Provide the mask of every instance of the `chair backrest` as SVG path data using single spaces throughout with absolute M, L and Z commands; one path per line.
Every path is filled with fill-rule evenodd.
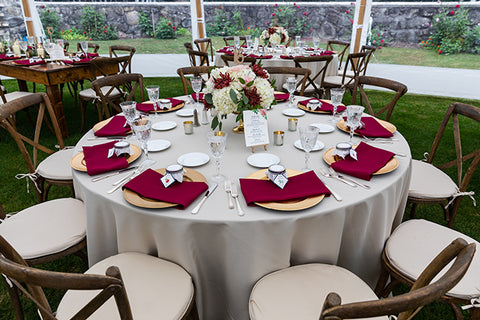
M 114 58 L 106 57 L 97 57 L 91 60 L 91 62 L 95 74 L 95 78 L 109 75 L 127 73 L 127 71 L 124 67 L 129 60 L 130 62 L 130 56 L 122 56 L 118 57 L 112 57 Z M 116 68 L 112 68 L 115 64 L 118 66 L 118 70 L 113 70 Z
M 128 60 L 122 61 L 122 62 L 119 66 L 121 70 L 120 74 L 126 72 L 131 73 L 131 67 L 133 55 L 135 54 L 136 50 L 135 48 L 130 46 L 117 45 L 113 45 L 109 47 L 109 53 L 111 58 L 113 57 L 128 56 L 129 58 Z
M 58 146 L 63 150 L 64 144 L 55 113 L 51 103 L 47 95 L 42 92 L 38 92 L 11 101 L 4 104 L 0 107 L 0 126 L 7 130 L 15 141 L 27 165 L 29 173 L 35 173 L 37 166 L 39 162 L 38 151 L 50 154 L 54 153 L 54 151 L 40 144 L 40 138 L 42 126 L 48 116 L 51 123 L 49 123 L 53 128 L 57 141 Z M 31 133 L 21 133 L 12 124 L 9 119 L 19 111 L 30 107 L 38 104 L 38 110 L 33 137 L 27 137 L 27 135 L 31 136 Z M 29 152 L 30 147 L 33 149 Z
M 209 64 L 208 53 L 200 51 L 188 49 L 187 48 L 187 52 L 191 66 L 202 66 L 204 65 L 209 66 Z M 198 62 L 197 60 L 198 57 Z
M 102 105 L 102 111 L 108 118 L 110 115 L 109 108 L 118 112 L 122 112 L 119 103 L 123 101 L 135 101 L 135 95 L 138 89 L 140 92 L 140 98 L 143 103 L 144 99 L 143 78 L 142 74 L 130 73 L 118 74 L 104 77 L 97 79 L 91 83 L 91 87 L 99 98 Z M 113 94 L 115 91 L 122 92 L 121 96 Z M 102 87 L 107 87 L 109 90 L 102 90 Z
M 359 71 L 360 73 L 360 75 L 365 75 L 369 63 L 377 48 L 376 46 L 367 45 L 363 45 L 361 48 L 361 52 L 367 52 L 368 54 L 365 60 L 365 62 L 363 66 L 363 69 Z
M 330 293 L 326 298 L 320 318 L 320 320 L 333 319 L 344 319 L 367 318 L 386 315 L 399 314 L 398 320 L 405 320 L 410 319 L 425 305 L 437 300 L 457 284 L 465 274 L 473 258 L 476 249 L 475 243 L 467 244 L 465 240 L 459 238 L 454 241 L 441 252 L 425 269 L 414 284 L 408 293 L 379 300 L 351 303 L 341 305 L 341 299 L 339 295 L 335 293 Z M 438 280 L 431 284 L 432 279 L 451 261 L 455 259 L 455 261 L 445 274 Z
M 327 43 L 326 50 L 335 51 L 337 52 L 339 64 L 339 68 L 341 71 L 344 58 L 350 45 L 350 42 L 338 40 L 328 40 Z
M 386 112 L 385 120 L 389 122 L 394 108 L 397 102 L 407 91 L 407 86 L 399 82 L 387 79 L 374 77 L 364 76 L 360 76 L 355 78 L 355 80 L 352 97 L 352 104 L 356 104 L 356 99 L 357 89 L 360 93 L 361 99 L 363 107 L 365 106 L 369 114 L 373 115 L 376 117 Z M 372 86 L 391 90 L 395 92 L 395 94 L 392 99 L 388 103 L 384 105 L 378 110 L 374 111 L 370 102 L 364 89 L 364 85 Z
M 187 95 L 188 93 L 188 87 L 192 88 L 191 87 L 190 81 L 186 78 L 186 75 L 200 76 L 204 75 L 208 75 L 208 77 L 210 77 L 210 73 L 212 69 L 212 67 L 206 66 L 194 66 L 192 67 L 185 67 L 177 69 L 177 73 L 180 77 L 181 78 L 184 91 L 184 94 Z
M 272 66 L 268 67 L 264 67 L 265 70 L 269 72 L 269 74 L 274 74 L 293 75 L 298 79 L 296 87 L 296 90 L 300 96 L 303 96 L 307 80 L 310 75 L 310 69 L 303 68 L 289 67 L 275 67 Z
M 101 47 L 97 44 L 90 42 L 88 42 L 88 48 L 94 48 L 93 53 L 98 53 L 99 47 Z M 77 44 L 77 51 L 82 51 L 81 44 L 79 41 Z
M 109 299 L 114 297 L 121 319 L 129 320 L 133 319 L 129 302 L 119 269 L 114 266 L 107 268 L 106 275 L 82 274 L 76 274 L 64 273 L 42 270 L 30 267 L 28 265 L 16 251 L 4 238 L 0 236 L 0 273 L 6 277 L 8 283 L 6 286 L 11 300 L 14 307 L 17 319 L 23 319 L 23 311 L 19 296 L 20 292 L 24 293 L 24 296 L 36 304 L 43 320 L 56 320 L 55 314 L 52 311 L 47 299 L 42 288 L 60 289 L 65 290 L 101 290 L 98 294 L 81 309 L 77 313 L 75 319 L 80 320 L 87 319 Z
M 185 41 L 184 46 L 186 49 L 187 50 L 193 50 L 193 47 L 192 43 L 188 42 L 186 42 Z
M 435 155 L 448 123 L 451 117 L 453 126 L 453 132 L 456 154 L 456 159 L 437 166 L 439 168 L 443 170 L 452 167 L 457 166 L 457 185 L 459 188 L 460 192 L 465 192 L 472 177 L 480 162 L 480 147 L 478 143 L 474 145 L 477 149 L 463 156 L 462 145 L 460 134 L 459 116 L 463 116 L 478 122 L 480 126 L 480 108 L 463 103 L 455 102 L 450 105 L 441 123 L 429 153 L 427 160 L 428 163 L 432 163 L 434 159 Z M 464 170 L 464 162 L 472 160 L 465 172 Z M 470 137 L 471 141 L 478 141 L 478 136 Z
M 210 38 L 203 38 L 199 39 L 193 40 L 198 52 L 199 51 L 205 52 L 208 54 L 210 51 L 210 59 L 213 63 L 214 59 L 214 53 L 212 39 Z
M 345 63 L 343 72 L 342 77 L 341 85 L 344 87 L 353 86 L 354 81 L 356 77 L 360 76 L 360 71 L 363 70 L 364 65 L 369 52 L 359 52 L 357 53 L 352 53 L 348 54 L 346 63 Z M 352 77 L 347 77 L 347 71 L 352 71 Z
M 298 68 L 308 68 L 308 64 L 313 63 L 320 64 L 324 64 L 318 70 L 316 74 L 311 73 L 308 78 L 306 86 L 307 91 L 313 89 L 315 93 L 319 95 L 319 98 L 321 98 L 323 94 L 323 85 L 326 71 L 329 65 L 333 58 L 333 55 L 326 55 L 324 56 L 297 57 L 294 58 L 295 66 Z
M 223 54 L 221 57 L 222 60 L 226 66 L 230 66 L 233 65 L 234 60 L 234 56 L 232 55 Z M 257 58 L 244 56 L 244 59 L 242 64 L 247 64 L 249 65 L 256 64 L 256 59 Z
M 226 46 L 230 46 L 234 44 L 230 44 L 229 41 L 234 41 L 234 36 L 227 36 L 223 37 L 223 39 L 224 41 Z M 239 36 L 240 41 L 240 45 L 246 45 L 246 37 L 244 36 Z
M 64 40 L 63 43 L 63 49 L 67 52 L 69 48 L 69 42 L 66 40 Z

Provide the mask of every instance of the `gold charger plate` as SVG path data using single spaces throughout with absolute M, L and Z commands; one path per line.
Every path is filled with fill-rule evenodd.
M 389 122 L 379 119 L 375 119 L 381 125 L 390 132 L 393 133 L 397 130 L 396 126 Z M 348 127 L 346 126 L 346 122 L 344 119 L 340 119 L 337 123 L 337 127 L 341 130 L 347 133 L 350 133 L 350 131 Z M 354 133 L 355 135 L 359 135 L 355 132 Z
M 298 108 L 307 112 L 321 114 L 332 114 L 328 111 L 324 111 L 320 110 L 318 111 L 309 109 L 308 107 L 304 105 L 299 102 L 297 104 Z M 319 99 L 320 101 L 325 102 L 331 104 L 331 100 Z M 340 104 L 339 106 L 345 106 L 344 104 Z
M 85 172 L 88 170 L 87 169 L 84 158 L 84 154 L 85 153 L 81 152 L 72 157 L 70 161 L 70 163 L 71 167 L 76 170 Z M 134 161 L 140 156 L 142 152 L 141 148 L 135 145 L 131 144 L 132 149 L 134 153 L 134 154 L 127 157 L 126 158 L 126 159 L 129 164 Z
M 269 209 L 281 211 L 294 211 L 306 209 L 314 206 L 321 202 L 325 196 L 324 194 L 317 196 L 313 196 L 302 199 L 293 200 L 289 201 L 273 202 L 255 202 L 256 205 Z M 254 179 L 265 180 L 269 179 L 265 175 L 265 169 L 263 169 L 258 171 L 254 172 L 246 177 L 248 179 Z M 292 177 L 304 173 L 304 172 L 296 170 L 290 169 L 286 169 L 287 173 L 287 177 Z
M 92 129 L 93 129 L 93 132 L 95 132 L 101 129 L 102 128 L 111 121 L 112 118 L 111 118 L 99 122 L 94 125 Z M 126 133 L 128 134 L 132 133 L 132 130 L 131 130 Z
M 156 209 L 161 208 L 168 208 L 177 206 L 178 204 L 160 201 L 140 196 L 140 195 L 128 189 L 124 189 L 123 194 L 126 201 L 133 205 L 144 208 L 152 208 Z M 184 181 L 202 182 L 206 182 L 206 178 L 199 172 L 195 170 L 188 168 L 183 168 L 187 171 L 184 175 Z M 165 167 L 160 169 L 156 169 L 155 171 L 163 175 L 165 174 Z
M 161 110 L 157 109 L 156 113 L 166 113 L 175 111 L 181 109 L 185 104 L 185 100 L 174 107 L 171 108 L 166 110 Z M 149 103 L 153 104 L 154 103 L 150 101 L 146 101 L 142 103 L 145 104 Z M 151 113 L 155 113 L 154 109 L 148 112 Z
M 398 168 L 399 164 L 398 160 L 395 156 L 389 160 L 385 165 L 385 166 L 381 168 L 377 171 L 372 174 L 376 175 L 388 173 L 393 171 Z M 332 154 L 334 147 L 332 147 L 324 152 L 323 157 L 324 161 L 329 165 L 330 165 L 335 162 L 336 162 Z M 356 146 L 353 147 L 356 148 Z

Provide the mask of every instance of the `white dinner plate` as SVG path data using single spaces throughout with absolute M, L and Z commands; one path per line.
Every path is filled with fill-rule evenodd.
M 304 115 L 305 115 L 305 111 L 298 109 L 294 108 L 290 108 L 282 111 L 283 114 L 287 116 L 294 117 L 300 117 Z
M 318 123 L 310 124 L 310 125 L 318 128 L 319 129 L 319 133 L 329 133 L 334 131 L 335 130 L 334 126 L 328 124 Z
M 152 140 L 148 141 L 147 146 L 149 152 L 155 152 L 164 150 L 170 147 L 171 146 L 171 142 L 167 140 L 159 139 L 155 139 L 157 140 Z
M 160 131 L 164 131 L 172 129 L 176 127 L 177 126 L 176 122 L 172 121 L 160 121 L 158 122 L 157 122 L 152 125 L 152 129 Z
M 207 163 L 210 159 L 208 155 L 204 153 L 196 152 L 192 152 L 194 153 L 189 153 L 181 155 L 177 160 L 178 163 L 186 167 L 193 167 L 200 166 Z
M 318 140 L 317 139 L 316 145 L 314 147 L 311 151 L 317 151 L 321 150 L 325 147 L 324 143 Z M 294 146 L 299 149 L 302 150 L 304 150 L 301 144 L 301 140 L 299 139 L 294 142 Z
M 254 167 L 261 168 L 267 168 L 272 165 L 280 163 L 280 158 L 277 156 L 273 154 L 267 153 L 257 153 L 259 154 L 254 154 L 250 155 L 247 159 L 248 164 L 249 164 Z
M 194 109 L 183 109 L 176 111 L 176 115 L 182 117 L 188 117 L 193 116 L 194 112 Z

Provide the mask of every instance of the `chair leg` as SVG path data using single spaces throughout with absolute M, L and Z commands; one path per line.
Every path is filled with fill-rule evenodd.
M 470 320 L 480 320 L 480 308 L 471 308 L 470 315 Z
M 39 176 L 38 176 L 36 181 L 37 183 L 37 187 L 35 187 L 36 197 L 37 195 L 37 201 L 40 203 L 44 202 L 45 185 L 45 181 L 43 177 Z M 38 186 L 38 191 L 37 189 Z
M 411 219 L 415 218 L 415 215 L 418 204 L 416 203 L 412 203 L 411 211 L 410 213 L 410 217 Z
M 80 99 L 81 100 L 80 103 L 81 121 L 81 124 L 80 131 L 83 131 L 85 123 L 85 117 L 86 107 L 88 102 L 86 100 Z
M 384 291 L 387 283 L 390 276 L 388 271 L 384 265 L 383 261 L 382 260 L 381 271 L 380 276 L 378 280 L 374 291 L 377 296 L 380 297 L 384 295 Z
M 2 282 L 4 283 L 11 301 L 14 311 L 16 320 L 25 320 L 22 305 L 19 294 L 18 290 L 15 286 L 11 287 L 9 283 L 7 283 L 4 277 L 1 277 L 3 281 Z
M 463 315 L 461 309 L 457 304 L 453 303 L 449 303 L 450 308 L 451 306 L 452 311 L 454 314 L 456 320 L 463 320 Z
M 43 202 L 48 200 L 48 194 L 50 189 L 52 185 L 48 183 L 47 183 L 43 192 L 43 199 L 42 203 Z

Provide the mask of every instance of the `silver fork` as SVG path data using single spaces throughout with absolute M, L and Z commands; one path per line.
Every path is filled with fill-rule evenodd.
M 244 216 L 245 213 L 240 205 L 240 203 L 238 199 L 239 196 L 237 187 L 235 183 L 231 183 L 231 194 L 234 199 L 235 199 L 237 207 L 237 211 L 239 216 Z
M 362 135 L 362 140 L 370 142 L 383 143 L 393 143 L 393 141 L 397 141 L 399 139 L 395 138 L 391 138 L 375 137 L 369 137 Z
M 325 171 L 324 169 L 320 168 L 319 169 L 320 173 L 325 177 L 334 178 L 352 187 L 357 187 L 357 185 L 351 182 L 339 177 L 339 176 L 331 174 Z
M 342 175 L 341 175 L 335 171 L 332 167 L 329 167 L 328 169 L 330 173 L 331 174 L 345 180 L 345 181 L 349 181 L 357 185 L 366 189 L 370 189 L 370 186 L 366 185 L 349 178 Z
M 234 209 L 235 206 L 234 205 L 233 200 L 231 196 L 231 181 L 227 179 L 224 183 L 224 188 L 227 194 L 228 200 L 228 205 L 229 209 Z

